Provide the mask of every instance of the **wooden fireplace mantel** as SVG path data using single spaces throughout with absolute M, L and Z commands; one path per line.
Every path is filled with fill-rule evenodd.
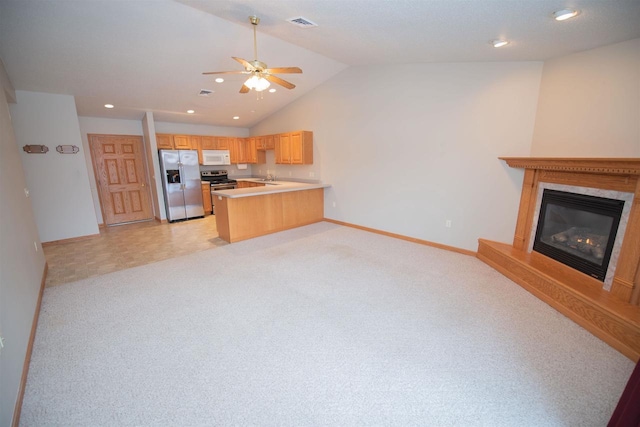
M 516 227 L 512 246 L 480 239 L 477 257 L 495 268 L 629 357 L 637 361 L 640 357 L 640 158 L 552 158 L 530 157 L 499 157 L 511 167 L 525 169 Z M 539 188 L 541 182 L 593 188 L 630 193 L 634 195 L 610 293 L 602 289 L 602 283 L 549 258 L 541 262 L 542 255 L 528 253 Z
M 640 158 L 553 158 L 531 157 L 499 157 L 500 160 L 506 161 L 509 166 L 513 168 L 517 168 L 539 170 L 545 170 L 564 171 L 601 174 L 626 175 L 640 175 Z

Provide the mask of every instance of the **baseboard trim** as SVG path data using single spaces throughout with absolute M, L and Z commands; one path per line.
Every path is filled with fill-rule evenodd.
M 442 244 L 393 233 L 362 226 L 332 219 L 324 218 L 324 221 L 340 225 L 358 229 L 378 234 L 419 244 L 462 254 L 476 257 L 476 252 L 474 251 L 464 249 Z
M 19 388 L 13 416 L 12 427 L 18 427 L 19 424 L 22 406 L 26 385 L 30 363 L 39 317 L 41 305 L 48 269 L 48 263 L 45 262 L 41 283 L 34 315 L 24 363 L 23 367 L 21 380 Z
M 100 233 L 96 234 L 94 234 L 59 240 L 44 242 L 41 243 L 43 247 L 46 247 L 54 245 L 75 242 L 82 241 L 100 237 Z

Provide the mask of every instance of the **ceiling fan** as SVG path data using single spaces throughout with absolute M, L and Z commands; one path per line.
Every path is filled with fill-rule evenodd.
M 250 16 L 248 21 L 253 25 L 254 35 L 254 61 L 249 61 L 236 57 L 231 57 L 244 66 L 245 70 L 239 71 L 204 72 L 203 75 L 222 74 L 246 74 L 251 76 L 243 83 L 239 93 L 248 93 L 251 89 L 260 92 L 268 88 L 271 81 L 288 89 L 295 89 L 295 85 L 285 80 L 274 75 L 274 74 L 295 73 L 303 73 L 299 67 L 288 67 L 268 68 L 266 64 L 257 59 L 256 27 L 261 20 L 255 16 Z

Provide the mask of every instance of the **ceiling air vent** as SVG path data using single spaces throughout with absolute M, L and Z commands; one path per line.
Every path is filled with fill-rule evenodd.
M 303 17 L 295 17 L 287 20 L 287 22 L 291 23 L 300 27 L 305 28 L 317 27 L 319 25 Z
M 199 96 L 203 96 L 207 97 L 208 96 L 212 93 L 213 93 L 213 90 L 203 89 L 201 89 L 199 93 Z

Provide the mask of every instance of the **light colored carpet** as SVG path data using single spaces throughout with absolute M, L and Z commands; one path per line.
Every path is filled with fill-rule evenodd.
M 607 422 L 635 364 L 598 339 L 475 258 L 331 224 L 318 224 L 51 288 L 45 290 L 21 418 L 22 426 L 68 426 L 267 425 L 290 426 L 328 425 L 601 426 Z

